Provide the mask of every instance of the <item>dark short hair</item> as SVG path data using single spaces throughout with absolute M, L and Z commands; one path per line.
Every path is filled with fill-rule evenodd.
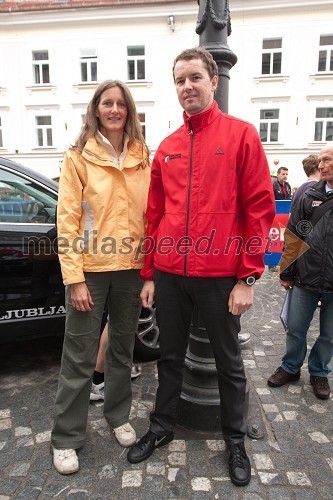
M 303 168 L 305 173 L 308 177 L 312 174 L 318 171 L 319 161 L 318 156 L 316 155 L 309 155 L 309 156 L 305 158 L 302 160 Z
M 205 65 L 211 79 L 218 74 L 218 67 L 212 55 L 206 50 L 199 47 L 195 47 L 197 48 L 187 49 L 183 51 L 175 58 L 172 69 L 173 77 L 174 79 L 174 72 L 175 66 L 178 61 L 183 60 L 201 59 Z
M 288 171 L 288 168 L 286 167 L 279 167 L 277 171 L 277 175 L 278 174 L 282 171 L 284 171 L 282 170 Z

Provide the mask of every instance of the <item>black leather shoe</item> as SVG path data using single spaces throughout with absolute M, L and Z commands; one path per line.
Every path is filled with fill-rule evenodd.
M 244 443 L 239 443 L 228 446 L 230 454 L 229 459 L 229 473 L 231 480 L 235 485 L 240 486 L 245 486 L 250 482 L 251 478 L 251 467 L 250 462 L 245 449 Z
M 151 431 L 149 431 L 128 451 L 127 458 L 130 463 L 138 463 L 145 460 L 150 457 L 156 448 L 163 446 L 167 444 L 173 440 L 174 436 L 174 432 L 164 436 L 158 436 Z

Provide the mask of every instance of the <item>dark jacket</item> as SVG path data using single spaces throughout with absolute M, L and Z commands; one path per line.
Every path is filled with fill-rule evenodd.
M 190 117 L 184 116 L 184 125 L 164 140 L 159 147 L 153 161 L 147 211 L 149 245 L 153 242 L 155 251 L 147 251 L 145 265 L 141 275 L 144 280 L 153 278 L 153 267 L 162 271 L 180 275 L 202 277 L 255 276 L 259 278 L 264 269 L 263 256 L 275 210 L 272 186 L 266 158 L 259 136 L 253 125 L 222 113 L 215 102 L 210 109 Z
M 296 201 L 300 198 L 300 196 L 311 187 L 318 183 L 317 179 L 312 181 L 307 181 L 304 183 L 297 189 L 292 198 L 292 201 L 291 208 L 295 205 Z
M 273 183 L 273 188 L 275 200 L 290 200 L 291 198 L 291 187 L 289 183 L 287 182 L 285 183 L 286 189 L 286 195 L 284 192 L 282 186 L 278 181 L 279 180 L 275 180 Z
M 307 243 L 310 247 L 305 253 L 289 266 L 280 274 L 280 278 L 284 280 L 295 280 L 295 285 L 319 292 L 329 292 L 333 293 L 333 208 L 328 209 L 322 216 L 315 226 L 311 228 L 307 221 L 309 221 L 313 212 L 326 200 L 333 196 L 333 193 L 325 193 L 325 181 L 320 181 L 308 189 L 297 201 L 292 209 L 291 214 L 287 228 L 294 234 Z M 288 252 L 288 243 L 286 238 L 286 247 L 285 252 Z

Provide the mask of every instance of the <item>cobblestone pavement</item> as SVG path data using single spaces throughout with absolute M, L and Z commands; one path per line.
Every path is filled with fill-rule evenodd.
M 253 470 L 252 482 L 244 488 L 235 487 L 230 481 L 227 470 L 227 458 L 223 442 L 216 436 L 202 436 L 177 431 L 175 440 L 167 446 L 156 451 L 150 459 L 136 466 L 127 463 L 126 452 L 116 442 L 103 419 L 101 403 L 90 404 L 87 443 L 79 452 L 80 472 L 70 476 L 61 476 L 52 468 L 49 450 L 53 408 L 61 350 L 61 339 L 52 339 L 0 345 L 0 500 L 15 499 L 141 499 L 189 499 L 193 500 L 214 499 L 273 499 L 333 499 L 333 398 L 323 402 L 314 397 L 310 384 L 306 364 L 303 368 L 300 381 L 273 390 L 267 386 L 266 379 L 280 363 L 284 349 L 285 337 L 279 316 L 284 293 L 275 275 L 267 271 L 255 287 L 256 297 L 254 306 L 243 318 L 243 331 L 251 333 L 251 342 L 243 347 L 242 351 L 250 388 L 250 414 L 254 409 L 265 432 L 263 440 L 245 439 Z M 139 436 L 146 432 L 149 412 L 153 407 L 156 384 L 156 363 L 145 363 L 143 367 L 143 375 L 133 382 L 133 403 L 131 421 Z M 318 314 L 309 332 L 309 345 L 316 336 L 318 325 Z

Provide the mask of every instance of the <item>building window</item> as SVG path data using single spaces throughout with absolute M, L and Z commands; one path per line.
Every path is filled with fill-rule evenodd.
M 262 75 L 281 74 L 282 54 L 282 38 L 277 38 L 275 39 L 264 39 L 262 46 L 263 50 L 262 57 Z
M 279 109 L 266 109 L 264 110 L 260 110 L 260 138 L 263 143 L 267 143 L 278 142 L 279 122 Z
M 128 70 L 128 80 L 145 80 L 145 46 L 127 46 L 127 54 L 128 58 L 127 62 Z
M 49 62 L 48 57 L 48 53 L 47 49 L 42 51 L 32 51 L 33 67 L 33 74 L 34 84 L 46 84 L 50 83 Z
M 320 46 L 318 62 L 318 72 L 333 72 L 333 35 L 321 35 L 320 38 Z
M 144 113 L 140 112 L 142 113 L 138 113 L 139 120 L 142 128 L 142 132 L 145 139 L 146 139 L 146 118 L 145 113 Z
M 333 107 L 328 108 L 316 108 L 315 132 L 314 136 L 314 140 L 317 141 L 324 142 L 329 141 L 333 141 Z
M 96 49 L 80 49 L 80 64 L 81 78 L 81 82 L 97 82 L 97 56 Z
M 3 148 L 3 139 L 2 124 L 2 119 L 0 115 L 0 148 Z
M 52 121 L 51 116 L 36 116 L 36 123 L 37 145 L 39 147 L 53 147 L 52 132 Z

